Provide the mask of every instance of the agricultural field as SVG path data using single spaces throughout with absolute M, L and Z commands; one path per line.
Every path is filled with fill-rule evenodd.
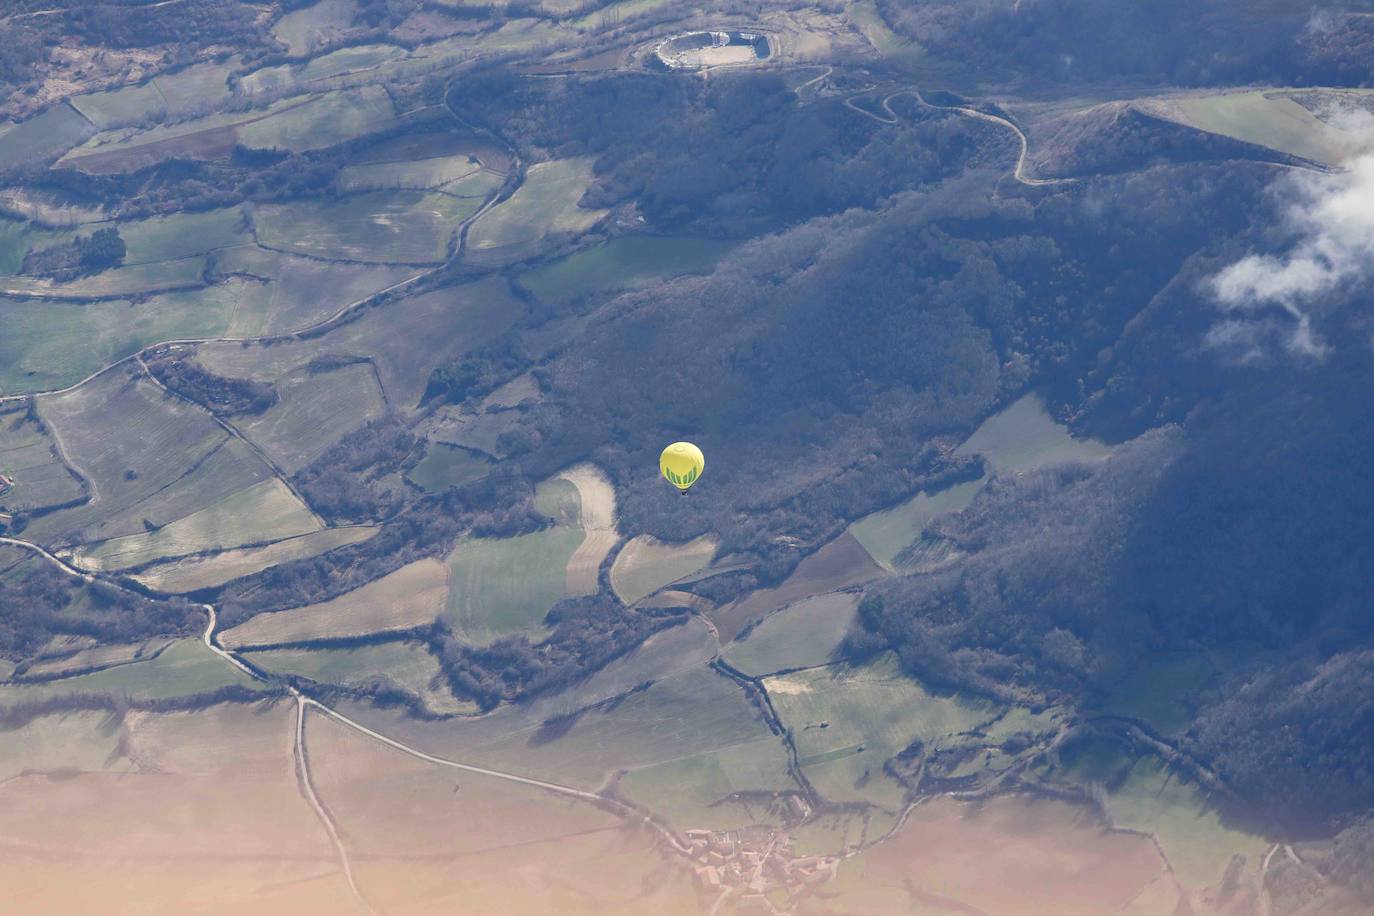
M 447 911 L 612 914 L 660 913 L 671 916 L 699 913 L 688 870 L 656 853 L 650 837 L 595 806 L 533 787 L 415 759 L 374 741 L 326 717 L 311 714 L 305 727 L 317 792 L 341 824 L 363 893 L 386 912 L 409 912 L 421 907 Z
M 124 536 L 79 549 L 73 556 L 73 564 L 85 569 L 109 571 L 141 566 L 165 559 L 302 536 L 317 530 L 322 526 L 309 510 L 281 480 L 273 478 L 261 482 L 196 512 L 151 531 Z
M 0 189 L 0 213 L 17 220 L 27 220 L 37 227 L 64 229 L 108 219 L 108 212 L 97 204 L 55 191 L 18 187 Z M 0 264 L 0 272 L 11 273 L 16 272 L 25 249 L 16 253 L 10 242 L 6 241 L 5 258 Z M 0 223 L 0 231 L 8 240 L 16 228 L 14 224 Z M 32 227 L 22 226 L 18 230 L 32 233 Z
M 849 532 L 884 570 L 894 572 L 903 567 L 898 557 L 922 535 L 928 523 L 941 514 L 963 510 L 987 482 L 984 478 L 954 485 L 932 493 L 920 492 L 905 502 L 893 507 L 869 515 L 850 525 Z
M 112 890 L 148 902 L 147 913 L 190 912 L 210 897 L 219 904 L 266 913 L 318 910 L 343 913 L 354 904 L 325 830 L 299 790 L 293 764 L 294 704 L 224 704 L 195 712 L 163 714 L 136 713 L 93 725 L 91 716 L 55 717 L 35 723 L 38 734 L 74 730 L 67 743 L 84 742 L 71 770 L 54 763 L 4 783 L 5 819 L 0 828 L 0 841 L 15 851 L 0 862 L 0 878 L 12 900 L 42 901 L 59 912 L 93 912 L 108 908 Z M 80 766 L 112 742 L 117 747 L 103 762 Z
M 310 104 L 313 98 L 279 100 L 263 110 L 221 112 L 168 125 L 161 125 L 144 130 L 120 128 L 100 132 L 81 145 L 71 150 L 58 161 L 58 166 L 74 168 L 92 174 L 115 174 L 136 171 L 173 158 L 219 159 L 228 157 L 238 139 L 237 129 L 242 125 Z
M 300 152 L 325 148 L 386 129 L 396 123 L 396 112 L 386 91 L 382 87 L 370 86 L 359 89 L 330 92 L 314 97 L 303 104 L 283 107 L 268 116 L 248 121 L 236 130 L 236 138 L 245 146 L 258 149 L 278 149 Z
M 91 483 L 90 503 L 34 520 L 29 537 L 50 540 L 100 541 L 163 526 L 270 478 L 270 469 L 241 443 L 227 435 L 204 411 L 168 396 L 132 369 L 120 366 L 71 391 L 38 399 L 38 412 L 62 450 L 67 463 Z
M 50 649 L 39 655 L 37 661 L 27 665 L 22 675 L 26 680 L 42 679 L 101 670 L 113 667 L 143 662 L 155 657 L 175 643 L 173 639 L 160 637 L 139 643 L 104 645 L 81 649 L 69 654 L 50 656 L 46 654 Z
M 927 61 L 926 51 L 917 43 L 894 32 L 884 19 L 874 0 L 855 0 L 846 6 L 846 16 L 876 51 L 886 59 L 903 66 L 911 66 Z
M 1188 701 L 1217 674 L 1217 668 L 1206 654 L 1188 652 L 1142 653 L 1134 666 L 1112 687 L 1100 705 L 1102 713 L 1142 719 L 1157 733 L 1170 736 L 1182 733 L 1193 720 L 1194 710 Z
M 713 616 L 723 643 L 733 639 L 747 627 L 781 607 L 814 596 L 861 584 L 882 577 L 884 572 L 851 534 L 845 533 L 801 561 L 791 575 L 779 586 L 758 590 L 719 609 Z
M 0 743 L 0 785 L 27 771 L 35 774 L 62 771 L 97 772 L 108 769 L 127 769 L 130 763 L 119 750 L 120 732 L 109 728 L 110 715 L 104 711 L 75 711 L 60 715 L 39 717 L 5 732 L 6 740 Z
M 340 190 L 346 192 L 377 190 L 424 190 L 437 188 L 481 172 L 481 165 L 466 155 L 454 155 L 415 160 L 391 161 L 347 166 L 339 172 L 337 183 Z
M 542 301 L 552 303 L 571 302 L 599 293 L 608 293 L 664 281 L 681 275 L 709 273 L 738 243 L 725 240 L 681 237 L 628 236 L 608 241 L 525 272 L 516 279 L 519 284 Z
M 787 754 L 782 740 L 772 735 L 750 742 L 631 770 L 616 782 L 617 793 L 663 816 L 676 830 L 699 829 L 727 830 L 779 822 L 768 803 L 770 795 L 799 789 L 788 771 Z M 730 800 L 733 793 L 749 793 L 753 798 L 750 802 Z
M 253 334 L 267 330 L 270 289 L 250 281 L 231 279 L 213 287 L 160 294 L 136 301 L 113 299 L 84 303 L 30 299 L 0 299 L 0 319 L 8 331 L 0 341 L 0 393 L 9 394 L 53 390 L 71 385 L 97 370 L 159 341 Z
M 955 452 L 955 456 L 981 455 L 988 464 L 992 474 L 1005 473 L 1020 474 L 1064 464 L 1098 462 L 1110 456 L 1112 448 L 1094 440 L 1073 438 L 1067 429 L 1052 419 L 1039 395 L 1031 394 L 1023 397 L 1000 412 L 984 421 Z
M 921 491 L 903 503 L 869 515 L 851 524 L 849 531 L 879 565 L 888 572 L 910 572 L 930 557 L 912 547 L 921 537 L 927 525 L 939 515 L 960 511 L 971 503 L 991 475 L 1026 473 L 1063 464 L 1100 462 L 1111 454 L 1111 448 L 1094 440 L 1073 438 L 1065 427 L 1055 422 L 1037 395 L 1027 395 L 985 420 L 954 452 L 955 456 L 981 455 L 990 474 L 934 492 Z
M 963 743 L 962 734 L 999 717 L 1004 709 L 985 700 L 931 694 L 901 671 L 895 656 L 889 653 L 861 666 L 842 664 L 764 678 L 764 685 L 781 720 L 793 736 L 802 769 L 821 794 L 832 802 L 866 802 L 895 813 L 900 810 L 906 790 L 884 771 L 884 763 L 918 738 L 927 747 L 947 747 Z
M 538 633 L 545 614 L 558 600 L 569 596 L 568 567 L 587 536 L 581 522 L 582 510 L 577 488 L 569 481 L 558 477 L 540 485 L 535 507 L 556 521 L 551 527 L 529 534 L 500 539 L 468 539 L 459 542 L 447 560 L 451 578 L 447 612 L 455 632 L 467 641 L 481 644 L 517 632 Z
M 128 247 L 123 264 L 132 265 L 175 260 L 207 253 L 213 250 L 252 243 L 250 221 L 242 208 L 236 207 L 195 213 L 181 213 L 134 221 L 122 221 L 115 225 Z
M 375 70 L 380 64 L 405 54 L 404 49 L 394 45 L 377 44 L 346 47 L 312 58 L 304 64 L 266 67 L 243 76 L 238 80 L 239 91 L 248 96 L 267 94 L 282 95 L 317 90 L 324 81 L 362 71 Z
M 636 18 L 653 12 L 666 6 L 671 0 L 619 0 L 600 7 L 580 17 L 570 20 L 569 25 L 579 33 L 599 32 L 618 27 Z
M 1203 130 L 1331 166 L 1339 166 L 1359 154 L 1369 151 L 1368 140 L 1319 118 L 1283 90 L 1258 90 L 1207 96 L 1184 96 L 1138 103 L 1145 112 Z
M 845 635 L 857 622 L 858 596 L 845 593 L 833 593 L 799 601 L 771 614 L 744 636 L 724 647 L 721 655 L 730 665 L 748 675 L 760 676 L 779 671 L 825 665 L 836 661 L 834 655 Z
M 233 686 L 257 690 L 264 686 L 212 653 L 198 637 L 180 639 L 143 661 L 108 668 L 96 672 L 35 683 L 0 687 L 0 703 L 38 700 L 71 694 L 102 694 L 144 701 L 191 696 Z
M 255 247 L 221 249 L 215 260 L 216 271 L 242 282 L 256 282 L 263 286 L 268 317 L 265 333 L 278 334 L 309 327 L 327 319 L 347 306 L 416 276 L 420 272 L 413 268 L 327 263 Z
M 59 282 L 47 278 L 21 277 L 0 278 L 0 297 L 86 301 L 148 295 L 161 292 L 199 288 L 205 285 L 204 277 L 206 262 L 204 257 L 188 257 L 175 260 L 139 264 L 109 269 L 93 275 L 65 282 Z
M 777 740 L 738 684 L 706 667 L 700 658 L 696 633 L 684 632 L 664 639 L 632 659 L 608 667 L 590 682 L 531 706 L 507 706 L 479 717 L 446 721 L 440 726 L 409 718 L 393 710 L 356 703 L 341 704 L 340 709 L 368 726 L 435 755 L 591 790 L 617 770 L 635 770 L 746 745 L 755 746 L 767 758 Z M 684 658 L 666 656 L 667 649 L 685 645 L 692 654 Z M 651 782 L 664 775 L 660 773 L 645 777 Z M 784 783 L 778 790 L 795 788 Z
M 428 265 L 440 263 L 448 257 L 458 226 L 481 206 L 478 198 L 462 198 L 438 192 L 387 190 L 347 195 L 336 200 L 258 206 L 254 216 L 258 242 L 271 249 L 318 258 L 364 263 Z
M 528 747 L 537 753 L 544 739 L 559 733 L 561 725 L 572 725 L 590 710 L 613 712 L 618 698 L 632 693 L 649 681 L 669 679 L 688 674 L 710 674 L 706 667 L 718 647 L 709 630 L 698 620 L 689 620 L 653 635 L 639 647 L 584 680 L 560 692 L 538 697 L 526 703 L 502 706 L 486 714 L 435 728 L 389 709 L 361 703 L 349 703 L 339 707 L 362 723 L 427 751 L 468 761 L 475 749 L 504 742 L 515 748 L 538 733 L 539 737 Z M 711 696 L 717 696 L 714 681 L 708 680 Z M 705 752 L 709 747 L 700 747 L 690 753 Z
M 584 156 L 535 164 L 529 167 L 523 184 L 510 198 L 481 216 L 469 231 L 468 244 L 472 252 L 486 260 L 492 257 L 515 257 L 532 252 L 548 237 L 575 235 L 590 229 L 605 215 L 605 211 L 581 208 L 577 205 L 591 184 L 593 158 Z
M 92 125 L 75 109 L 64 102 L 29 120 L 0 128 L 0 170 L 49 159 L 82 142 L 94 132 Z
M 25 257 L 31 250 L 61 243 L 69 240 L 73 233 L 45 229 L 30 223 L 12 219 L 0 219 L 0 276 L 10 276 L 20 271 Z
M 455 698 L 443 677 L 438 662 L 422 642 L 396 641 L 350 648 L 270 649 L 246 652 L 243 657 L 254 666 L 273 673 L 301 676 L 321 683 L 348 686 L 361 686 L 381 682 L 398 687 L 419 698 L 429 713 L 441 715 L 473 714 L 478 710 L 476 704 Z
M 262 413 L 235 418 L 235 426 L 289 475 L 309 465 L 342 437 L 386 413 L 386 404 L 374 369 L 368 363 L 354 363 L 327 370 L 318 370 L 302 365 L 272 380 L 280 400 Z
M 304 56 L 322 45 L 326 45 L 342 31 L 351 25 L 357 12 L 357 0 L 320 0 L 320 1 L 290 12 L 280 18 L 273 28 L 273 37 L 287 46 L 289 54 L 296 57 Z
M 258 647 L 322 640 L 338 639 L 429 626 L 442 612 L 448 587 L 448 570 L 440 561 L 426 558 L 407 565 L 360 588 L 320 604 L 261 614 L 221 634 L 221 644 L 229 648 Z
M 11 480 L 13 486 L 0 497 L 0 506 L 15 510 L 33 510 L 75 502 L 87 496 L 87 490 L 81 479 L 70 470 L 62 460 L 57 442 L 36 420 L 29 417 L 26 408 L 0 409 L 0 473 Z
M 687 543 L 675 545 L 660 542 L 647 535 L 640 535 L 624 545 L 611 568 L 610 577 L 612 588 L 624 603 L 631 604 L 683 577 L 698 571 L 709 565 L 716 552 L 717 541 L 713 536 L 705 535 Z
M 320 555 L 334 549 L 363 541 L 375 535 L 378 528 L 359 526 L 326 529 L 260 547 L 234 549 L 202 556 L 183 558 L 153 565 L 131 577 L 146 587 L 170 593 L 186 593 L 217 586 L 279 564 Z
M 1147 837 L 1107 829 L 1079 805 L 1024 796 L 1003 796 L 970 804 L 939 797 L 915 808 L 897 835 L 840 864 L 838 880 L 826 889 L 837 897 L 843 912 L 900 912 L 908 909 L 915 898 L 943 911 L 1024 914 L 1035 916 L 1137 912 L 1126 908 L 1134 902 L 1155 902 L 1156 884 L 1164 884 L 1164 900 L 1140 912 L 1173 913 L 1179 895 L 1169 896 L 1167 866 Z M 988 874 L 997 874 L 997 881 L 987 881 Z
M 408 479 L 428 492 L 438 492 L 479 479 L 489 473 L 493 465 L 489 460 L 470 450 L 440 442 L 432 443 L 423 460 L 409 472 Z
M 195 112 L 212 110 L 230 99 L 231 95 L 227 81 L 232 68 L 231 64 L 203 63 L 174 72 L 160 74 L 146 82 L 114 90 L 90 93 L 73 97 L 70 103 L 95 126 L 103 130 L 126 125 L 145 125 L 155 119 L 184 116 Z
M 266 344 L 220 343 L 200 346 L 197 359 L 207 368 L 222 375 L 272 379 L 319 356 L 342 360 L 370 359 L 376 368 L 391 409 L 406 412 L 418 405 L 434 368 L 501 335 L 521 318 L 525 307 L 511 295 L 508 285 L 498 277 L 402 298 L 362 312 L 361 316 L 320 336 Z
M 1241 827 L 1226 824 L 1208 798 L 1208 792 L 1185 779 L 1167 763 L 1151 755 L 1136 756 L 1109 739 L 1088 737 L 1065 747 L 1056 766 L 1037 764 L 1029 774 L 1053 785 L 1074 784 L 1105 785 L 1104 810 L 1112 826 L 1154 837 L 1184 889 L 1195 891 L 1219 886 L 1234 854 L 1245 857 L 1244 871 L 1235 877 L 1249 881 L 1255 877 L 1268 840 Z

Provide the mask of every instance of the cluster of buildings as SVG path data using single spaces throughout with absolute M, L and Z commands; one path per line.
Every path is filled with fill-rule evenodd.
M 736 889 L 747 894 L 764 894 L 777 889 L 789 890 L 797 887 L 824 883 L 834 878 L 840 860 L 835 857 L 814 855 L 796 856 L 787 834 L 767 829 L 752 829 L 725 831 L 694 829 L 685 833 L 691 856 L 694 860 L 697 879 L 706 890 Z

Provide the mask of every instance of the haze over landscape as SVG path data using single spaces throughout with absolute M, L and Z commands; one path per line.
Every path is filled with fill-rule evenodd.
M 0 9 L 0 872 L 7 907 L 25 913 L 720 914 L 1361 914 L 1374 912 L 1374 162 L 1374 0 L 1312 5 L 1250 0 L 612 0 L 8 0 Z

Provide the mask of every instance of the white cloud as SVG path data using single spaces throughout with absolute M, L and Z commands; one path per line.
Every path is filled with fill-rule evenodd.
M 1262 338 L 1273 336 L 1272 318 L 1249 318 L 1242 313 L 1279 307 L 1290 316 L 1283 345 L 1290 352 L 1319 359 L 1331 349 L 1314 327 L 1314 306 L 1322 296 L 1374 277 L 1374 152 L 1352 158 L 1344 171 L 1333 173 L 1292 172 L 1275 189 L 1289 200 L 1284 212 L 1284 225 L 1294 239 L 1288 251 L 1278 255 L 1249 255 L 1227 266 L 1209 279 L 1210 290 L 1220 308 L 1233 316 L 1212 329 L 1207 344 L 1230 350 L 1239 342 L 1248 362 L 1258 356 Z M 1331 118 L 1331 123 L 1349 135 L 1360 139 L 1365 150 L 1374 149 L 1374 116 L 1359 110 Z M 1245 329 L 1240 326 L 1259 323 L 1265 326 Z

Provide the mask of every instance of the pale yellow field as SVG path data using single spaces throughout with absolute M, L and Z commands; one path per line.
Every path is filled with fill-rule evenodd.
M 324 529 L 302 536 L 279 541 L 263 547 L 236 549 L 201 557 L 192 557 L 175 560 L 153 566 L 132 578 L 150 588 L 168 592 L 184 593 L 217 586 L 237 578 L 255 573 L 274 565 L 321 554 L 342 546 L 360 542 L 374 536 L 379 529 L 371 527 L 355 527 Z
M 72 561 L 80 567 L 93 570 L 123 569 L 165 558 L 183 556 L 198 552 L 297 537 L 319 530 L 322 526 L 309 510 L 281 480 L 271 478 L 230 496 L 213 505 L 152 531 L 125 536 L 77 550 Z
M 436 559 L 424 559 L 401 568 L 369 584 L 324 603 L 260 615 L 222 634 L 222 644 L 230 648 L 352 636 L 429 625 L 443 611 L 448 585 L 448 573 L 446 565 Z
M 713 537 L 706 535 L 684 544 L 669 544 L 658 541 L 647 535 L 641 535 L 628 542 L 618 554 L 610 572 L 611 585 L 623 602 L 633 603 L 684 576 L 702 569 L 710 563 L 715 553 L 718 541 Z

